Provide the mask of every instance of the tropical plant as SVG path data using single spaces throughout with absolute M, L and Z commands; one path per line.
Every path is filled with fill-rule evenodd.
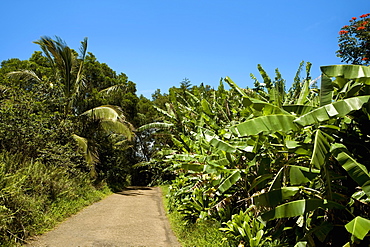
M 272 240 L 270 236 L 266 236 L 266 223 L 260 219 L 255 217 L 253 210 L 253 206 L 246 210 L 232 216 L 232 219 L 225 223 L 222 223 L 226 226 L 219 229 L 226 233 L 228 237 L 225 240 L 229 239 L 229 241 L 234 241 L 236 240 L 240 242 L 240 244 L 246 245 L 252 247 L 265 246 L 269 246 Z
M 322 67 L 321 84 L 320 90 L 315 87 L 316 79 L 312 80 L 310 76 L 311 63 L 306 63 L 306 76 L 300 81 L 297 75 L 292 88 L 286 93 L 283 79 L 278 71 L 273 81 L 261 66 L 257 66 L 264 83 L 260 83 L 252 74 L 256 87 L 252 89 L 242 89 L 229 78 L 222 80 L 231 86 L 231 90 L 225 90 L 221 83 L 218 90 L 185 92 L 187 98 L 170 93 L 171 102 L 166 105 L 166 110 L 158 109 L 165 117 L 164 121 L 142 126 L 139 130 L 151 128 L 164 130 L 171 138 L 173 145 L 161 150 L 165 163 L 177 169 L 177 173 L 186 175 L 188 185 L 184 196 L 174 196 L 173 207 L 191 216 L 193 222 L 205 216 L 224 221 L 231 220 L 231 215 L 244 210 L 251 206 L 256 208 L 256 217 L 260 216 L 267 223 L 266 228 L 270 232 L 272 239 L 291 246 L 342 245 L 351 240 L 351 236 L 361 228 L 360 224 L 354 224 L 358 229 L 343 227 L 357 216 L 368 219 L 367 193 L 369 177 L 367 169 L 368 161 L 364 158 L 368 152 L 368 133 L 364 126 L 368 126 L 369 76 L 367 67 L 355 65 L 329 66 Z M 212 202 L 202 203 L 205 197 L 212 198 Z M 333 232 L 340 232 L 342 237 L 334 237 Z M 221 216 L 224 209 L 231 213 Z M 357 235 L 362 237 L 366 230 Z M 364 237 L 362 244 L 369 240 Z
M 64 112 L 65 116 L 72 113 L 73 109 L 73 104 L 84 83 L 83 76 L 83 70 L 84 62 L 87 50 L 87 37 L 81 42 L 80 53 L 80 58 L 78 59 L 74 52 L 61 38 L 56 36 L 56 41 L 49 37 L 45 36 L 40 38 L 41 39 L 34 42 L 34 43 L 38 44 L 44 53 L 54 73 L 53 77 L 48 79 L 52 82 L 62 85 L 64 105 Z
M 98 148 L 99 145 L 92 138 L 94 131 L 104 130 L 109 135 L 119 134 L 126 137 L 129 141 L 133 139 L 133 126 L 126 119 L 121 108 L 117 106 L 108 105 L 96 106 L 81 113 L 78 104 L 81 99 L 82 95 L 89 82 L 85 78 L 84 71 L 84 67 L 87 50 L 87 37 L 81 42 L 80 53 L 80 57 L 60 38 L 56 36 L 55 40 L 49 37 L 41 37 L 41 39 L 34 42 L 39 45 L 47 59 L 46 63 L 52 70 L 52 74 L 48 77 L 41 75 L 37 75 L 34 71 L 26 70 L 14 71 L 7 74 L 14 79 L 26 81 L 33 81 L 37 84 L 45 85 L 50 88 L 48 90 L 55 93 L 62 99 L 61 104 L 64 110 L 64 117 L 62 124 L 68 120 L 73 121 L 76 125 L 74 133 L 70 133 L 76 141 L 84 155 L 88 164 L 89 164 L 92 176 L 96 178 L 96 165 L 99 161 Z M 84 124 L 81 131 L 77 130 L 81 120 Z M 94 128 L 93 131 L 85 129 L 87 125 Z M 84 137 L 88 132 L 90 136 Z M 111 89 L 107 89 L 104 94 Z M 55 96 L 50 94 L 47 95 Z

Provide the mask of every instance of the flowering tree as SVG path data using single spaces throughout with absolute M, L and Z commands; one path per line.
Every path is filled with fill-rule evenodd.
M 339 32 L 339 49 L 337 52 L 338 57 L 342 58 L 342 62 L 350 63 L 352 64 L 369 65 L 370 63 L 370 13 L 368 14 L 363 14 L 358 18 L 354 17 L 350 20 L 350 24 L 343 26 Z

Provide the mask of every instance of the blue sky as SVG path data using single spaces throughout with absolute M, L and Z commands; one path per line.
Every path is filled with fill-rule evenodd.
M 257 75 L 257 64 L 261 64 L 272 78 L 277 67 L 290 85 L 301 60 L 312 62 L 312 78 L 320 75 L 320 65 L 341 64 L 335 53 L 338 47 L 337 40 L 339 30 L 353 17 L 370 12 L 370 0 L 358 0 L 354 1 L 342 0 L 281 1 L 277 0 L 256 1 L 242 0 L 76 0 L 55 1 L 37 0 L 2 0 L 0 4 L 0 21 L 2 25 L 0 37 L 0 61 L 12 58 L 28 59 L 34 51 L 39 50 L 38 45 L 31 43 L 43 36 L 58 36 L 65 40 L 70 47 L 77 49 L 85 36 L 90 40 L 88 50 L 94 54 L 100 62 L 106 63 L 118 73 L 123 72 L 137 85 L 138 93 L 150 98 L 152 93 L 158 88 L 163 92 L 167 92 L 170 87 L 179 85 L 184 78 L 188 78 L 193 85 L 205 84 L 217 87 L 221 77 L 229 76 L 241 87 L 253 87 L 253 82 L 250 78 L 250 73 Z

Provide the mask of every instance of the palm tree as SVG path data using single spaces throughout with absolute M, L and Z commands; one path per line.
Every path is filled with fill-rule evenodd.
M 58 85 L 62 88 L 62 92 L 64 113 L 64 119 L 81 120 L 84 116 L 98 122 L 100 126 L 109 133 L 114 133 L 124 135 L 128 140 L 132 140 L 134 128 L 131 123 L 127 122 L 122 110 L 117 106 L 106 105 L 93 108 L 79 115 L 80 117 L 76 118 L 77 113 L 74 107 L 78 96 L 81 90 L 86 84 L 83 72 L 85 59 L 87 51 L 87 37 L 82 41 L 79 55 L 66 44 L 61 38 L 56 36 L 55 40 L 47 36 L 43 36 L 34 43 L 39 45 L 48 60 L 53 71 L 52 78 L 48 78 L 50 85 L 54 84 Z M 73 137 L 77 142 L 84 154 L 87 162 L 93 169 L 98 160 L 97 150 L 93 146 L 95 145 L 90 145 L 89 138 L 83 137 L 73 133 Z M 9 76 L 31 80 L 41 83 L 44 81 L 32 71 L 26 70 L 21 71 L 16 71 L 9 73 Z
M 64 103 L 64 111 L 65 117 L 72 113 L 73 105 L 74 101 L 82 86 L 84 86 L 83 74 L 83 70 L 84 62 L 87 51 L 87 37 L 81 42 L 80 53 L 80 59 L 74 52 L 62 39 L 58 37 L 54 41 L 51 37 L 43 36 L 38 40 L 33 43 L 38 44 L 48 59 L 54 73 L 54 78 L 52 78 L 56 83 L 60 83 L 63 89 Z

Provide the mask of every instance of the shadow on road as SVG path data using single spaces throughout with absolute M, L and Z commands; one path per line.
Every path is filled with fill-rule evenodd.
M 135 196 L 142 195 L 143 193 L 139 191 L 146 190 L 151 190 L 154 188 L 142 186 L 130 186 L 124 189 L 120 192 L 116 192 L 115 194 L 130 196 Z

